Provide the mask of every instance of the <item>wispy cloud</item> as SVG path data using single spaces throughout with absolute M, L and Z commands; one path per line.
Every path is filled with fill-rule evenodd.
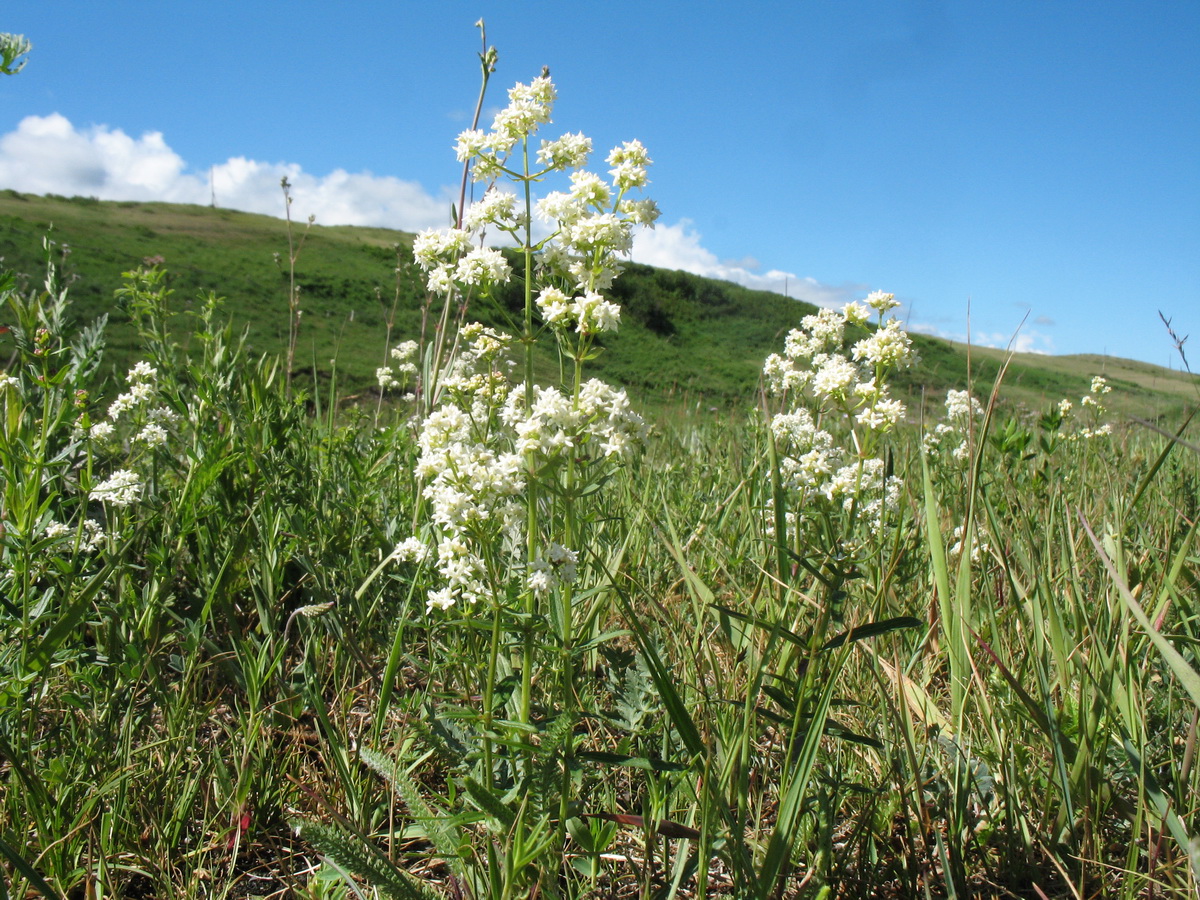
M 812 278 L 777 269 L 758 273 L 759 262 L 752 257 L 734 261 L 723 261 L 702 245 L 702 237 L 695 229 L 691 220 L 683 219 L 672 225 L 658 224 L 656 228 L 640 232 L 634 237 L 633 261 L 658 267 L 684 270 L 698 275 L 730 281 L 755 289 L 776 292 L 820 306 L 839 307 L 868 293 L 869 287 L 857 284 L 827 285 Z
M 135 139 L 119 129 L 99 125 L 80 130 L 60 114 L 25 117 L 15 130 L 0 138 L 0 186 L 30 193 L 93 196 L 98 198 L 207 204 L 214 198 L 218 206 L 278 216 L 284 211 L 280 182 L 285 175 L 293 186 L 293 215 L 303 218 L 313 214 L 319 223 L 379 226 L 413 231 L 444 224 L 449 213 L 450 188 L 432 196 L 421 184 L 392 177 L 338 170 L 319 176 L 306 173 L 296 164 L 262 162 L 234 156 L 202 173 L 190 172 L 186 162 L 168 145 L 160 132 L 148 132 Z
M 1048 355 L 1056 352 L 1053 336 L 1034 330 L 1020 330 L 1016 334 L 992 331 L 977 330 L 970 338 L 970 342 L 977 346 L 998 349 L 1007 349 L 1011 345 L 1015 352 Z M 910 331 L 960 343 L 968 343 L 967 332 L 944 328 L 932 322 L 912 321 L 907 324 Z

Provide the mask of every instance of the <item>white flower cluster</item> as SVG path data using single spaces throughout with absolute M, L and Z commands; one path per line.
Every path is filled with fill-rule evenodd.
M 966 461 L 970 456 L 970 443 L 975 421 L 983 417 L 984 409 L 979 400 L 967 391 L 950 389 L 945 400 L 946 415 L 945 420 L 937 425 L 934 430 L 925 436 L 925 447 L 931 451 L 953 445 L 950 451 L 951 458 L 960 462 Z
M 984 557 L 991 553 L 991 546 L 987 539 L 986 533 L 979 523 L 976 523 L 971 544 L 970 557 L 972 563 L 977 563 Z M 947 548 L 947 556 L 952 561 L 957 561 L 962 554 L 965 531 L 964 526 L 960 525 L 955 528 L 953 535 L 954 543 Z
M 436 542 L 436 567 L 443 586 L 428 593 L 427 607 L 445 609 L 461 601 L 472 604 L 490 598 L 498 555 L 510 559 L 523 556 L 526 484 L 570 453 L 577 466 L 584 467 L 593 459 L 624 458 L 644 439 L 646 424 L 631 407 L 625 393 L 594 379 L 582 386 L 576 399 L 555 389 L 535 386 L 532 409 L 526 409 L 523 388 L 511 385 L 500 369 L 509 339 L 475 323 L 462 329 L 467 343 L 442 382 L 447 397 L 422 423 L 418 439 L 420 453 L 415 472 L 423 483 Z M 526 564 L 528 587 L 542 591 L 573 580 L 576 560 L 571 552 L 551 547 L 545 555 Z M 411 536 L 392 553 L 400 561 L 422 561 L 430 549 Z
M 397 544 L 392 554 L 392 558 L 398 562 L 421 563 L 425 562 L 430 554 L 428 546 L 416 537 L 410 537 Z
M 1110 393 L 1112 389 L 1104 377 L 1098 375 L 1093 377 L 1089 393 L 1081 398 L 1081 406 L 1087 411 L 1087 421 L 1081 425 L 1078 436 L 1086 440 L 1113 434 L 1111 423 L 1102 421 L 1107 409 L 1103 400 L 1104 395 Z
M 90 493 L 90 499 L 104 502 L 116 507 L 126 507 L 132 505 L 140 498 L 143 487 L 141 477 L 135 472 L 128 470 L 116 470 L 110 478 L 94 486 Z
M 178 416 L 166 406 L 154 406 L 153 402 L 157 396 L 156 380 L 158 375 L 157 370 L 147 362 L 141 361 L 128 371 L 129 390 L 119 395 L 109 406 L 106 419 L 93 423 L 87 433 L 90 440 L 102 440 L 114 434 L 118 423 L 123 417 L 132 420 L 138 429 L 132 440 L 151 447 L 164 446 L 169 438 L 169 428 L 177 422 Z
M 515 451 L 522 454 L 537 453 L 545 461 L 552 461 L 565 451 L 571 451 L 577 460 L 583 461 L 595 457 L 625 459 L 645 440 L 647 427 L 642 417 L 634 411 L 624 390 L 615 389 L 595 378 L 582 385 L 577 398 L 572 398 L 555 388 L 535 386 L 532 408 L 527 409 L 522 391 L 511 391 L 499 417 L 513 431 Z
M 905 414 L 905 405 L 890 396 L 885 378 L 889 372 L 911 366 L 915 360 L 911 340 L 896 319 L 882 320 L 887 311 L 897 305 L 892 295 L 876 292 L 867 297 L 866 304 L 880 312 L 880 326 L 855 343 L 847 356 L 843 351 L 846 325 L 863 326 L 868 320 L 867 306 L 853 301 L 840 311 L 825 309 L 803 318 L 800 329 L 793 329 L 786 337 L 784 354 L 770 354 L 764 365 L 764 379 L 769 391 L 778 395 L 811 393 L 821 405 L 835 407 L 854 417 L 859 425 L 876 432 L 890 431 Z
M 80 548 L 83 552 L 90 553 L 96 552 L 104 546 L 107 536 L 99 522 L 92 519 L 84 519 L 82 537 Z M 52 540 L 61 541 L 74 538 L 75 530 L 72 526 L 52 520 L 45 527 L 43 533 L 45 538 Z
M 809 410 L 800 408 L 774 416 L 771 427 L 778 446 L 784 449 L 779 460 L 782 485 L 792 496 L 794 509 L 810 510 L 822 500 L 839 505 L 846 511 L 854 510 L 875 529 L 879 526 L 886 511 L 895 510 L 902 481 L 894 476 L 886 476 L 883 459 L 859 457 L 836 446 L 832 435 L 818 426 Z
M 19 392 L 21 387 L 20 381 L 6 372 L 0 370 L 0 391 L 4 391 L 10 388 Z
M 418 373 L 415 357 L 418 350 L 418 344 L 414 341 L 405 341 L 390 350 L 390 356 L 395 364 L 376 368 L 376 375 L 377 381 L 381 389 L 386 390 L 404 387 L 411 379 L 415 379 Z
M 493 179 L 501 170 L 505 159 L 514 146 L 537 131 L 540 125 L 550 122 L 553 104 L 557 96 L 556 89 L 548 76 L 541 76 L 527 85 L 519 83 L 509 90 L 509 105 L 494 116 L 491 132 L 486 133 L 481 130 L 468 130 L 459 135 L 456 145 L 456 154 L 460 162 L 476 159 L 475 178 L 480 181 Z
M 540 556 L 529 562 L 527 583 L 531 590 L 540 594 L 547 594 L 561 584 L 570 584 L 576 582 L 578 556 L 577 552 L 568 549 L 556 543 L 551 543 L 544 557 Z
M 523 575 L 524 588 L 541 594 L 576 580 L 577 553 L 554 542 L 537 540 L 543 552 L 530 552 L 528 504 L 531 481 L 558 479 L 558 467 L 567 460 L 573 477 L 587 478 L 591 466 L 628 457 L 645 435 L 646 424 L 632 409 L 626 394 L 594 379 L 567 392 L 551 387 L 509 383 L 507 351 L 513 339 L 475 323 L 461 328 L 450 361 L 438 374 L 436 406 L 420 426 L 416 471 L 428 509 L 431 548 L 415 536 L 401 543 L 392 554 L 400 562 L 424 559 L 419 543 L 433 559 L 440 585 L 426 595 L 429 610 L 490 599 L 497 586 L 510 584 L 514 573 Z M 659 212 L 652 201 L 626 199 L 626 192 L 646 186 L 650 158 L 640 142 L 626 142 L 608 155 L 610 181 L 584 170 L 593 145 L 582 133 L 542 141 L 536 153 L 538 171 L 527 170 L 529 140 L 550 118 L 557 91 L 545 76 L 509 91 L 509 105 L 496 115 L 490 131 L 470 130 L 458 135 L 457 159 L 470 163 L 475 181 L 491 182 L 506 175 L 524 186 L 557 172 L 568 173 L 569 190 L 550 192 L 535 205 L 538 216 L 552 225 L 552 233 L 538 244 L 536 304 L 543 320 L 561 340 L 578 334 L 578 349 L 587 350 L 594 335 L 618 329 L 621 307 L 603 297 L 632 245 L 633 226 L 652 225 Z M 516 195 L 494 183 L 462 217 L 462 228 L 423 232 L 413 241 L 414 260 L 426 274 L 429 291 L 445 296 L 472 286 L 484 291 L 509 279 L 511 270 L 500 252 L 482 246 L 483 229 L 493 227 L 514 236 L 523 247 L 532 241 L 526 207 Z M 395 374 L 379 370 L 380 384 Z
M 874 437 L 892 429 L 906 415 L 903 403 L 890 396 L 885 376 L 915 361 L 910 339 L 895 319 L 884 320 L 886 313 L 897 305 L 892 295 L 875 291 L 864 303 L 849 303 L 840 311 L 825 309 L 803 318 L 800 327 L 788 333 L 783 354 L 771 354 L 764 363 L 764 380 L 770 392 L 785 398 L 784 409 L 772 418 L 770 427 L 778 450 L 782 484 L 791 497 L 786 519 L 791 527 L 821 510 L 844 509 L 874 529 L 880 526 L 886 511 L 894 508 L 899 498 L 900 479 L 885 474 L 885 462 L 873 454 Z M 853 447 L 843 449 L 820 423 L 839 414 L 849 422 L 853 436 Z M 866 327 L 873 308 L 880 316 L 879 326 L 845 350 L 847 327 Z M 768 530 L 774 530 L 773 516 L 768 515 Z
M 569 297 L 560 289 L 551 287 L 541 291 L 535 300 L 545 322 L 556 328 L 569 329 L 573 326 L 576 332 L 587 335 L 618 330 L 622 308 L 594 291 L 586 291 L 581 296 Z
M 627 192 L 648 185 L 647 169 L 652 162 L 645 147 L 635 139 L 613 149 L 607 157 L 611 182 L 583 169 L 592 151 L 592 140 L 581 134 L 567 134 L 555 139 L 542 141 L 535 157 L 540 171 L 525 174 L 538 181 L 552 172 L 569 172 L 569 190 L 552 191 L 535 203 L 537 215 L 556 229 L 550 239 L 543 243 L 540 264 L 544 276 L 584 293 L 606 290 L 622 268 L 616 258 L 629 254 L 633 226 L 652 226 L 660 214 L 654 200 L 627 198 Z M 509 93 L 510 105 L 496 116 L 490 132 L 474 130 L 461 133 L 455 147 L 459 161 L 472 161 L 474 179 L 488 182 L 509 171 L 509 156 L 518 143 L 532 136 L 540 125 L 550 121 L 556 91 L 548 78 L 542 76 L 528 85 L 517 84 Z M 512 234 L 528 225 L 524 210 L 518 208 L 515 195 L 492 185 L 481 200 L 464 215 L 462 231 L 447 239 L 423 235 L 413 247 L 418 262 L 428 274 L 429 289 L 441 293 L 451 290 L 455 281 L 467 284 L 457 259 L 468 251 L 471 240 L 488 224 Z M 554 325 L 566 325 L 565 320 L 546 320 Z M 488 279 L 502 270 L 486 271 Z M 581 325 L 580 315 L 571 324 Z

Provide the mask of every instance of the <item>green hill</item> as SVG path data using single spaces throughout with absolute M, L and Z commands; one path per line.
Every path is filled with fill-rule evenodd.
M 76 315 L 85 320 L 109 312 L 109 363 L 120 370 L 136 353 L 133 332 L 112 299 L 123 273 L 149 258 L 162 257 L 169 272 L 175 310 L 186 311 L 203 291 L 225 296 L 228 312 L 248 328 L 251 349 L 269 354 L 283 350 L 287 334 L 288 239 L 284 220 L 225 209 L 160 203 L 104 202 L 89 198 L 40 197 L 3 190 L 0 194 L 0 258 L 32 287 L 40 284 L 45 263 L 42 241 L 47 234 L 55 244 L 51 251 L 69 282 Z M 625 385 L 648 402 L 685 401 L 714 406 L 743 405 L 752 398 L 764 356 L 782 346 L 783 335 L 814 307 L 784 297 L 686 273 L 633 264 L 616 283 L 612 294 L 624 307 L 622 326 L 594 367 L 601 377 Z M 347 391 L 369 390 L 386 351 L 387 321 L 394 311 L 392 342 L 419 336 L 424 293 L 409 252 L 412 235 L 388 229 L 315 225 L 305 234 L 296 269 L 303 311 L 296 367 L 324 378 L 336 357 L 339 381 Z M 1112 408 L 1142 416 L 1171 416 L 1198 396 L 1194 378 L 1154 366 L 1106 357 L 1018 355 L 1010 364 L 1004 395 L 1010 401 L 1035 407 L 1086 393 L 1092 374 L 1104 373 L 1113 385 Z M 977 392 L 987 392 L 1006 354 L 914 334 L 923 364 L 902 379 L 912 396 L 938 403 L 947 388 L 966 386 L 969 370 Z M 501 327 L 520 304 L 519 287 L 514 286 L 494 303 L 477 302 L 470 316 Z M 294 240 L 304 234 L 304 223 L 293 225 Z

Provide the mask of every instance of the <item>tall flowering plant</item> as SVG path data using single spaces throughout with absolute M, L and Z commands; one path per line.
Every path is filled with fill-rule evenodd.
M 861 302 L 848 303 L 841 311 L 825 309 L 803 318 L 800 328 L 788 332 L 783 353 L 769 355 L 763 369 L 765 389 L 779 403 L 770 420 L 774 483 L 767 524 L 767 532 L 776 544 L 782 582 L 793 558 L 817 558 L 823 567 L 845 573 L 852 558 L 869 551 L 899 496 L 900 480 L 888 471 L 885 436 L 905 417 L 905 405 L 890 394 L 889 376 L 913 364 L 915 356 L 911 341 L 898 320 L 888 314 L 898 305 L 892 294 L 876 291 Z
M 475 181 L 487 184 L 481 199 L 465 210 L 459 227 L 421 233 L 414 242 L 414 256 L 432 293 L 448 299 L 477 292 L 485 295 L 514 276 L 505 254 L 485 243 L 489 231 L 508 236 L 519 249 L 525 298 L 519 340 L 473 324 L 460 329 L 452 352 L 431 372 L 430 411 L 419 428 L 420 459 L 416 470 L 426 504 L 417 519 L 418 535 L 437 561 L 438 584 L 427 593 L 430 610 L 485 602 L 503 605 L 518 597 L 532 609 L 540 598 L 575 582 L 580 536 L 579 493 L 631 454 L 646 430 L 623 391 L 583 376 L 584 363 L 596 355 L 599 335 L 618 330 L 621 308 L 602 294 L 620 272 L 636 225 L 651 225 L 659 213 L 653 201 L 628 196 L 647 183 L 648 153 L 634 140 L 608 155 L 610 181 L 583 169 L 593 149 L 590 139 L 578 133 L 533 143 L 539 127 L 549 122 L 557 90 L 547 76 L 511 88 L 508 106 L 497 114 L 490 131 L 474 129 L 461 133 L 456 144 L 457 159 L 469 164 Z M 566 384 L 542 387 L 534 379 L 534 345 L 548 331 L 573 364 Z M 568 180 L 567 189 L 553 191 L 534 202 L 533 186 L 557 175 Z M 516 383 L 507 374 L 517 366 L 523 377 Z M 403 555 L 422 555 L 409 544 Z M 510 359 L 517 343 L 521 360 Z
M 542 140 L 537 132 L 550 121 L 557 90 L 547 75 L 514 86 L 489 130 L 471 129 L 459 135 L 455 152 L 484 190 L 449 229 L 424 231 L 414 239 L 413 255 L 443 313 L 422 361 L 417 460 L 413 474 L 419 490 L 411 534 L 398 544 L 389 559 L 424 589 L 425 610 L 444 640 L 444 671 L 466 673 L 454 719 L 469 753 L 446 773 L 461 786 L 454 793 L 489 830 L 486 873 L 466 867 L 463 874 L 476 896 L 524 896 L 540 880 L 533 859 L 546 852 L 560 869 L 569 827 L 579 830 L 574 805 L 582 782 L 573 755 L 584 687 L 576 682 L 583 624 L 593 629 L 608 559 L 594 544 L 601 517 L 596 501 L 615 469 L 632 459 L 648 428 L 623 391 L 585 375 L 585 364 L 602 352 L 601 339 L 619 328 L 621 309 L 606 294 L 631 249 L 635 227 L 652 226 L 659 213 L 653 201 L 639 197 L 651 160 L 638 141 L 626 142 L 607 155 L 607 177 L 586 170 L 593 142 L 580 133 Z M 472 322 L 453 330 L 448 310 L 465 308 L 467 299 L 494 297 L 499 287 L 516 278 L 523 287 L 522 313 L 511 335 Z M 535 380 L 535 345 L 550 337 L 564 363 L 560 383 L 540 384 Z M 533 187 L 545 183 L 557 187 L 535 200 Z M 507 254 L 491 244 L 497 236 L 513 245 Z

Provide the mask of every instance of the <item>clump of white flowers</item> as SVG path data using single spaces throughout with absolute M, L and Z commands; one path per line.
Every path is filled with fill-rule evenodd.
M 609 459 L 625 459 L 644 438 L 646 423 L 631 407 L 625 393 L 596 380 L 588 381 L 574 398 L 553 387 L 533 386 L 534 403 L 526 405 L 523 386 L 509 382 L 505 362 L 511 339 L 481 325 L 469 325 L 462 330 L 465 345 L 442 380 L 444 400 L 421 424 L 418 439 L 420 454 L 416 466 L 436 542 L 434 553 L 442 586 L 429 592 L 427 606 L 444 610 L 461 601 L 473 604 L 493 597 L 493 586 L 507 579 L 500 561 L 525 558 L 526 495 L 528 483 L 557 467 L 567 456 L 580 471 Z M 545 553 L 525 562 L 528 587 L 540 593 L 574 580 L 576 552 L 551 543 Z M 395 550 L 396 559 L 418 561 L 425 558 L 415 538 L 408 538 Z
M 84 519 L 79 534 L 79 549 L 86 553 L 93 553 L 103 548 L 107 535 L 99 522 L 93 519 Z M 51 519 L 45 526 L 43 530 L 43 537 L 52 541 L 59 542 L 75 541 L 76 529 L 72 526 Z
M 1089 393 L 1081 398 L 1081 406 L 1085 412 L 1085 421 L 1080 425 L 1079 436 L 1086 440 L 1112 434 L 1112 427 L 1110 423 L 1103 421 L 1107 410 L 1104 400 L 1104 396 L 1113 390 L 1104 377 L 1098 375 L 1093 377 Z
M 107 479 L 93 486 L 90 492 L 90 499 L 103 502 L 115 507 L 128 507 L 140 499 L 143 488 L 142 478 L 135 471 L 121 469 L 115 472 Z
M 525 252 L 526 310 L 520 344 L 525 360 L 523 383 L 512 382 L 514 338 L 476 324 L 462 327 L 447 359 L 432 361 L 430 409 L 418 430 L 419 457 L 414 471 L 421 484 L 428 527 L 393 550 L 396 561 L 433 560 L 437 585 L 427 593 L 428 609 L 505 600 L 513 583 L 528 596 L 543 595 L 576 582 L 580 548 L 570 546 L 571 516 L 549 514 L 555 504 L 538 505 L 537 496 L 562 498 L 555 503 L 572 504 L 585 485 L 600 483 L 607 468 L 629 458 L 647 431 L 624 391 L 581 375 L 583 361 L 594 357 L 596 337 L 619 329 L 621 307 L 605 295 L 632 246 L 634 227 L 652 226 L 659 213 L 653 201 L 629 196 L 648 183 L 649 154 L 638 141 L 625 142 L 608 154 L 608 179 L 583 169 L 592 154 L 592 140 L 579 133 L 534 142 L 537 131 L 550 121 L 557 91 L 548 76 L 511 88 L 508 106 L 496 114 L 490 130 L 474 129 L 460 133 L 455 148 L 458 160 L 469 165 L 474 181 L 488 183 L 481 198 L 464 211 L 456 228 L 424 231 L 414 239 L 413 254 L 432 294 L 447 299 L 475 294 L 486 295 L 512 277 L 512 270 L 503 253 L 484 244 L 488 232 L 506 234 Z M 548 329 L 575 364 L 573 381 L 563 387 L 535 385 L 532 376 L 532 346 L 540 327 Z M 526 187 L 556 178 L 562 185 L 535 202 Z M 401 380 L 401 370 L 386 366 L 377 373 L 381 387 Z M 535 216 L 550 232 L 535 245 L 531 234 Z M 515 191 L 499 183 L 502 179 L 517 183 Z
M 414 341 L 405 341 L 391 349 L 389 353 L 391 364 L 377 368 L 376 373 L 377 383 L 382 390 L 404 389 L 414 382 L 418 374 L 416 359 L 418 344 Z M 411 393 L 404 398 L 410 399 Z
M 899 495 L 900 480 L 888 474 L 879 450 L 880 438 L 905 417 L 905 404 L 890 395 L 887 378 L 894 371 L 912 366 L 915 356 L 910 339 L 897 320 L 886 315 L 898 305 L 892 294 L 876 291 L 860 302 L 849 303 L 840 311 L 825 309 L 801 319 L 801 327 L 788 332 L 783 353 L 770 355 L 764 363 L 764 381 L 768 392 L 783 399 L 782 409 L 771 419 L 770 427 L 776 446 L 781 484 L 787 493 L 788 507 L 783 518 L 790 528 L 838 508 L 873 530 L 880 526 L 887 511 L 895 506 Z M 837 441 L 826 425 L 839 420 L 849 428 L 849 443 Z M 846 347 L 849 329 L 868 332 Z M 878 315 L 877 326 L 869 327 L 872 311 Z M 768 530 L 774 533 L 774 521 L 768 521 Z
M 977 522 L 973 525 L 970 553 L 971 563 L 978 563 L 984 558 L 991 554 L 991 546 L 987 538 L 987 534 L 981 523 Z M 950 561 L 956 562 L 961 558 L 966 530 L 963 525 L 957 525 L 952 533 L 953 541 L 947 549 L 947 556 Z
M 1112 389 L 1103 376 L 1097 375 L 1092 377 L 1089 392 L 1081 398 L 1079 405 L 1079 414 L 1083 419 L 1076 430 L 1068 438 L 1088 440 L 1112 434 L 1112 425 L 1104 420 L 1107 410 L 1104 398 Z M 1064 398 L 1058 404 L 1057 411 L 1061 421 L 1066 422 L 1075 415 L 1075 407 L 1069 399 Z
M 149 447 L 162 447 L 168 442 L 171 428 L 178 422 L 178 415 L 168 407 L 158 402 L 158 371 L 146 361 L 139 361 L 127 374 L 128 390 L 120 394 L 108 407 L 107 418 L 93 423 L 84 415 L 76 428 L 78 435 L 84 435 L 92 441 L 101 441 L 114 436 L 119 426 L 124 424 L 133 443 Z
M 948 448 L 951 458 L 959 462 L 965 462 L 970 458 L 971 442 L 977 422 L 984 416 L 984 409 L 979 400 L 968 391 L 951 389 L 947 393 L 945 404 L 945 418 L 930 432 L 925 435 L 926 450 L 933 451 Z

